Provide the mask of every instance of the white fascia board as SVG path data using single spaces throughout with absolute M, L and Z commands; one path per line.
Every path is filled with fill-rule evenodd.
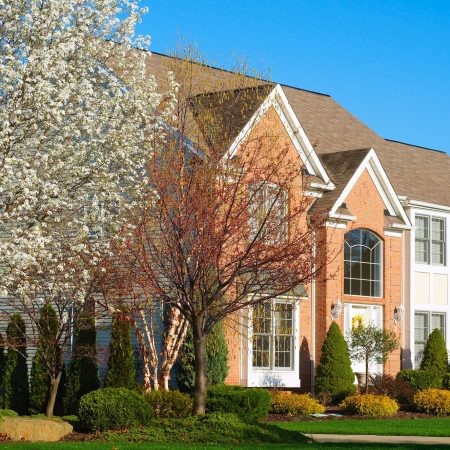
M 270 107 L 273 107 L 278 114 L 300 157 L 307 169 L 309 174 L 317 176 L 322 179 L 329 190 L 334 189 L 334 186 L 319 159 L 316 153 L 305 134 L 280 85 L 277 84 L 240 132 L 231 145 L 226 154 L 228 158 L 234 157 L 240 145 L 247 137 L 253 128 L 260 120 Z
M 329 213 L 329 215 L 330 218 L 343 220 L 350 221 L 356 221 L 357 219 L 357 217 L 352 215 L 342 214 L 334 213 L 333 212 Z
M 346 186 L 331 209 L 330 214 L 335 214 L 340 205 L 344 202 L 346 198 L 354 187 L 364 170 L 367 170 L 377 189 L 386 207 L 391 215 L 395 215 L 400 217 L 408 227 L 411 227 L 411 223 L 402 206 L 378 158 L 374 149 L 372 148 L 367 154 L 366 156 L 350 179 Z
M 439 211 L 450 212 L 450 206 L 436 204 L 417 200 L 409 200 L 408 202 L 408 206 L 417 207 L 433 210 Z
M 403 234 L 401 231 L 394 231 L 390 229 L 386 229 L 386 227 L 384 232 L 385 236 L 400 238 L 404 235 Z
M 344 223 L 341 223 L 333 221 L 326 221 L 325 224 L 326 227 L 329 228 L 333 228 L 346 229 L 347 227 L 348 226 Z

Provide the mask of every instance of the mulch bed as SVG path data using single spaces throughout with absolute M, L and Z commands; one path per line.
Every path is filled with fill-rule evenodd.
M 339 420 L 372 420 L 374 419 L 369 417 L 353 416 L 346 415 L 338 416 L 334 416 L 314 417 L 308 416 L 300 418 L 279 414 L 269 414 L 266 420 L 268 422 L 286 422 L 309 421 Z M 406 411 L 400 410 L 397 414 L 393 416 L 389 416 L 389 418 L 396 419 L 434 418 L 435 416 L 429 414 L 410 411 Z M 340 414 L 339 406 L 331 406 L 326 409 L 326 414 Z

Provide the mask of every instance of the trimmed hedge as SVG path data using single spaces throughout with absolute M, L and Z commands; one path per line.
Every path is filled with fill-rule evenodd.
M 189 416 L 192 413 L 193 401 L 189 396 L 178 391 L 171 391 L 159 390 L 157 391 L 152 391 L 145 394 L 145 399 L 152 407 L 155 413 L 156 417 L 163 418 L 181 418 Z
M 245 388 L 238 386 L 219 385 L 210 387 L 207 393 L 206 408 L 208 412 L 213 412 L 234 413 L 239 416 L 243 420 L 249 422 L 258 421 L 266 417 L 270 410 L 272 401 L 271 396 L 268 390 L 259 388 Z
M 272 401 L 272 412 L 279 414 L 284 414 L 295 417 L 299 417 L 311 414 L 320 414 L 325 412 L 325 407 L 319 403 L 316 399 L 312 398 L 309 394 L 292 394 L 283 392 L 274 395 Z
M 83 429 L 87 431 L 101 431 L 111 429 L 119 429 L 148 424 L 154 415 L 152 407 L 143 397 L 136 392 L 128 390 L 124 388 L 104 388 L 86 394 L 81 398 L 79 408 L 79 414 L 80 424 Z
M 423 370 L 407 369 L 399 371 L 397 375 L 397 379 L 409 382 L 414 390 L 421 390 L 431 388 L 442 388 L 442 375 L 435 371 L 427 370 Z
M 340 405 L 341 408 L 344 413 L 352 415 L 358 415 L 372 417 L 392 416 L 398 412 L 399 406 L 396 401 L 384 395 L 364 394 L 357 394 L 346 398 Z
M 420 411 L 439 416 L 446 416 L 450 415 L 450 391 L 446 390 L 438 389 L 427 389 L 418 392 L 414 395 L 413 402 L 414 406 Z

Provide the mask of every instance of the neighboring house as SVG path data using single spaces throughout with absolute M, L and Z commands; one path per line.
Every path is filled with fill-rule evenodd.
M 227 383 L 247 386 L 280 385 L 311 390 L 323 342 L 331 322 L 335 320 L 345 334 L 359 320 L 395 331 L 402 347 L 392 354 L 384 368 L 385 372 L 393 375 L 402 368 L 417 367 L 428 335 L 435 328 L 441 328 L 450 349 L 449 245 L 447 237 L 450 231 L 450 158 L 446 153 L 384 139 L 358 120 L 329 96 L 288 86 L 254 80 L 260 88 L 251 108 L 243 113 L 234 110 L 232 119 L 236 125 L 235 136 L 227 136 L 226 145 L 230 153 L 239 151 L 239 143 L 244 136 L 269 128 L 284 137 L 292 155 L 296 155 L 304 178 L 304 191 L 291 195 L 307 195 L 314 199 L 310 212 L 327 212 L 327 221 L 320 237 L 328 239 L 329 255 L 334 255 L 324 272 L 314 283 L 287 296 L 274 300 L 268 308 L 263 305 L 241 312 L 242 330 L 228 330 L 230 368 Z M 170 57 L 154 53 L 148 60 L 148 71 L 164 87 L 166 73 L 174 61 Z M 235 75 L 209 67 L 200 67 L 198 77 L 213 90 L 216 79 Z M 101 351 L 107 347 L 108 331 L 99 333 Z M 353 364 L 354 372 L 364 372 L 361 364 Z M 285 197 L 287 208 L 292 199 Z M 213 92 L 208 101 L 215 99 Z

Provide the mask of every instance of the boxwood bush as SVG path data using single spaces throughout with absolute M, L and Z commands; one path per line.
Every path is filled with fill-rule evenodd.
M 239 416 L 243 420 L 249 422 L 258 421 L 266 417 L 270 410 L 271 406 L 271 396 L 268 390 L 259 388 L 244 388 L 239 386 L 217 385 L 209 388 L 207 394 L 206 408 L 208 412 L 216 412 L 233 413 Z
M 10 409 L 0 409 L 0 417 L 4 416 L 5 417 L 17 417 L 18 415 L 18 413 L 17 412 Z
M 145 399 L 152 407 L 156 416 L 160 418 L 181 418 L 189 416 L 192 413 L 193 401 L 189 396 L 178 391 L 171 391 L 159 390 L 157 391 L 152 391 L 145 394 Z
M 319 414 L 325 412 L 325 407 L 319 403 L 316 399 L 312 398 L 309 394 L 297 394 L 283 393 L 275 393 L 272 400 L 272 412 L 280 414 L 285 414 L 289 416 L 299 417 L 311 414 Z
M 432 370 L 421 370 L 407 369 L 399 371 L 397 375 L 397 379 L 409 382 L 414 390 L 421 390 L 431 388 L 438 388 L 442 387 L 442 376 L 439 372 Z
M 428 389 L 417 392 L 414 396 L 413 401 L 414 406 L 420 411 L 439 416 L 445 416 L 450 415 L 450 391 L 446 390 L 431 388 L 433 389 Z
M 104 388 L 86 394 L 80 399 L 79 414 L 80 424 L 82 429 L 86 431 L 99 431 L 111 429 L 119 429 L 148 424 L 154 415 L 152 406 L 140 395 L 136 392 L 123 388 Z
M 344 413 L 354 415 L 358 415 L 372 417 L 377 417 L 390 416 L 395 414 L 398 412 L 399 406 L 396 401 L 384 395 L 364 394 L 357 394 L 346 398 L 340 405 L 341 408 Z

